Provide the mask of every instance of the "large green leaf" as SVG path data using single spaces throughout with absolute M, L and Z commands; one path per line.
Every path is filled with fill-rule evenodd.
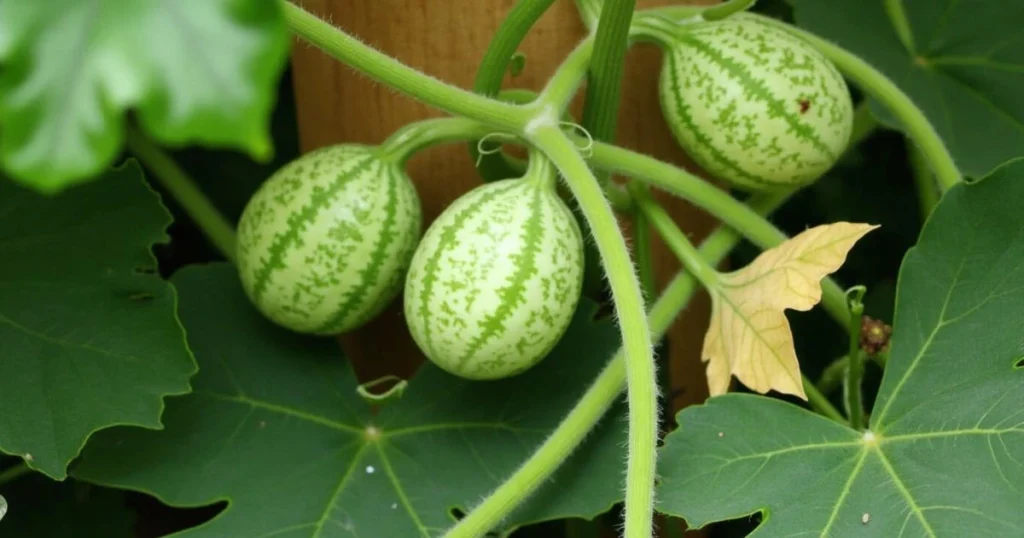
M 192 538 L 276 536 L 280 538 L 361 536 L 374 537 L 436 536 L 453 522 L 449 509 L 471 507 L 513 471 L 550 432 L 617 348 L 617 332 L 610 322 L 592 322 L 593 304 L 582 307 L 559 348 L 533 369 L 518 377 L 496 382 L 471 382 L 457 378 L 428 364 L 412 379 L 401 400 L 388 404 L 377 414 L 356 394 L 356 380 L 333 340 L 302 337 L 273 327 L 249 305 L 230 266 L 186 267 L 173 278 L 181 295 L 181 316 L 201 368 L 192 394 L 169 403 L 164 432 L 124 428 L 102 432 L 91 441 L 73 475 L 91 482 L 149 492 L 172 506 L 200 506 L 227 499 L 229 507 L 210 523 L 180 534 Z M 504 523 L 508 527 L 545 519 L 597 515 L 619 499 L 625 425 L 620 412 L 607 419 L 562 471 Z
M 42 195 L 0 178 L 0 451 L 24 457 L 35 468 L 55 478 L 64 478 L 67 463 L 78 454 L 87 437 L 99 428 L 122 424 L 159 428 L 164 395 L 186 393 L 195 367 L 174 312 L 176 297 L 172 286 L 152 273 L 156 265 L 150 246 L 167 240 L 168 213 L 145 183 L 134 161 L 92 183 L 54 197 Z
M 0 0 L 0 128 L 0 162 L 13 177 L 43 192 L 53 192 L 95 176 L 115 157 L 123 142 L 124 110 L 133 109 L 144 130 L 165 143 L 197 143 L 246 149 L 253 156 L 264 158 L 272 151 L 268 125 L 278 77 L 286 59 L 287 34 L 278 2 L 266 0 Z
M 10 509 L 5 517 L 0 518 L 0 538 L 133 538 L 135 514 L 127 508 L 123 492 L 108 489 L 70 480 L 63 483 L 54 482 L 40 475 L 22 477 L 10 484 L 0 488 L 0 492 L 7 500 Z
M 1024 33 L 1019 31 L 1024 24 L 1024 1 L 962 0 L 793 0 L 796 23 L 844 47 L 871 63 L 898 84 L 925 113 L 938 130 L 962 171 L 974 177 L 983 176 L 1001 163 L 1021 155 L 1024 144 L 1024 94 L 1018 89 L 1024 86 Z M 875 101 L 872 108 L 879 117 L 893 126 L 897 122 Z M 884 7 L 887 3 L 903 7 L 904 18 Z M 897 28 L 906 28 L 906 44 Z
M 757 536 L 1024 536 L 1024 356 L 1024 224 L 1019 205 L 1024 198 L 1024 160 L 1016 160 L 975 184 L 957 186 L 948 192 L 929 219 L 916 246 L 909 251 L 900 272 L 891 354 L 868 432 L 859 432 L 781 401 L 757 396 L 732 394 L 712 399 L 705 405 L 687 409 L 678 417 L 681 428 L 668 437 L 662 455 L 661 509 L 697 526 L 763 511 L 764 517 Z

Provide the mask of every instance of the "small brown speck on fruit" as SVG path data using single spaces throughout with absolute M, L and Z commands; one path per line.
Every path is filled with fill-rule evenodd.
M 799 101 L 800 108 L 800 112 L 801 114 L 805 114 L 809 109 L 811 105 L 810 101 L 807 99 L 803 99 Z

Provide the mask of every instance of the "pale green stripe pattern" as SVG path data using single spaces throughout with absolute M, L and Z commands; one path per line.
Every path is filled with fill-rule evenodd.
M 700 39 L 684 32 L 676 37 L 680 43 L 687 45 L 704 54 L 720 65 L 723 69 L 737 80 L 758 99 L 763 101 L 776 116 L 784 119 L 796 135 L 808 141 L 832 160 L 836 158 L 835 152 L 816 135 L 818 134 L 792 114 L 787 112 L 785 104 L 776 99 L 768 89 L 763 85 L 762 81 L 751 75 L 746 67 L 725 56 Z
M 510 182 L 506 187 L 492 188 L 469 205 L 460 209 L 460 212 L 453 217 L 452 223 L 442 230 L 438 245 L 430 258 L 424 263 L 422 274 L 418 275 L 421 280 L 422 289 L 418 300 L 420 305 L 417 312 L 422 324 L 422 344 L 425 348 L 428 355 L 436 355 L 436 351 L 433 347 L 431 325 L 432 313 L 429 306 L 429 302 L 434 290 L 441 259 L 445 252 L 453 246 L 457 240 L 464 223 L 476 214 L 484 206 L 490 201 L 519 186 L 517 182 Z
M 459 361 L 460 369 L 488 342 L 505 331 L 505 322 L 514 311 L 525 304 L 525 282 L 538 273 L 536 258 L 544 238 L 545 230 L 542 224 L 543 186 L 533 186 L 529 215 L 521 233 L 524 243 L 523 250 L 512 258 L 512 263 L 516 268 L 515 273 L 510 278 L 507 286 L 499 290 L 501 301 L 499 308 L 492 314 L 480 322 L 482 332 L 475 337 Z
M 743 178 L 757 184 L 774 187 L 789 184 L 776 182 L 751 174 L 736 162 L 728 157 L 715 146 L 713 141 L 703 134 L 702 129 L 696 125 L 689 111 L 689 106 L 680 99 L 681 87 L 678 77 L 679 76 L 678 53 L 672 52 L 666 52 L 666 60 L 668 64 L 668 73 L 674 109 L 678 118 L 685 123 L 690 135 L 694 137 L 706 153 L 721 164 L 733 170 Z
M 398 233 L 395 229 L 397 220 L 398 209 L 398 184 L 405 179 L 397 176 L 396 169 L 391 169 L 384 179 L 388 185 L 387 195 L 382 207 L 377 208 L 385 212 L 385 218 L 379 234 L 379 239 L 365 268 L 359 272 L 360 281 L 358 285 L 347 292 L 346 296 L 335 312 L 329 319 L 318 328 L 316 332 L 333 332 L 336 328 L 344 326 L 353 312 L 360 313 L 371 289 L 379 285 L 381 277 L 381 271 L 391 253 L 388 249 L 398 239 Z
M 374 156 L 370 155 L 362 158 L 361 162 L 337 178 L 330 188 L 314 195 L 307 206 L 288 218 L 288 231 L 277 235 L 269 249 L 269 259 L 255 273 L 253 288 L 253 300 L 258 303 L 269 282 L 273 272 L 285 267 L 284 258 L 285 253 L 299 240 L 303 231 L 308 224 L 314 220 L 325 207 L 330 207 L 333 200 L 345 187 L 352 180 L 365 173 L 371 172 L 374 165 L 380 165 L 380 160 Z

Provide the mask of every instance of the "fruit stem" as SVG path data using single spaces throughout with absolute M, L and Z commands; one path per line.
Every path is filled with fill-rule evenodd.
M 557 122 L 541 119 L 526 134 L 529 141 L 546 154 L 562 175 L 577 201 L 595 240 L 610 286 L 623 339 L 629 401 L 629 431 L 625 507 L 625 538 L 651 538 L 653 525 L 655 463 L 659 420 L 658 391 L 650 330 L 647 324 L 645 307 L 636 273 L 625 242 L 614 214 L 597 181 L 573 143 L 558 127 Z
M 596 168 L 621 174 L 645 182 L 691 202 L 740 232 L 746 238 L 761 248 L 766 249 L 777 246 L 789 238 L 785 234 L 756 212 L 724 191 L 683 169 L 647 156 L 613 145 L 595 142 L 591 149 L 589 160 Z M 844 328 L 849 325 L 849 314 L 843 289 L 829 276 L 822 280 L 824 309 Z
M 494 528 L 553 474 L 578 446 L 620 395 L 626 383 L 626 360 L 624 350 L 620 349 L 573 408 L 550 435 L 524 463 L 503 483 L 445 534 L 446 538 L 477 538 Z M 687 304 L 697 288 L 694 278 L 685 271 L 680 271 L 652 307 L 648 317 L 652 332 L 660 338 Z M 739 237 L 732 229 L 721 226 L 707 237 L 700 249 L 701 255 L 712 263 L 718 264 L 739 242 Z M 771 194 L 757 197 L 750 204 L 762 213 L 769 213 L 781 205 L 790 194 Z
M 902 90 L 885 75 L 857 56 L 839 46 L 806 31 L 769 17 L 751 14 L 766 23 L 783 29 L 803 39 L 816 48 L 835 64 L 840 71 L 854 81 L 868 94 L 886 105 L 902 124 L 909 135 L 919 147 L 932 167 L 943 190 L 947 190 L 962 180 L 962 175 L 940 136 L 926 116 Z
M 126 143 L 129 149 L 175 199 L 195 222 L 203 233 L 228 261 L 234 263 L 236 255 L 236 236 L 234 227 L 218 210 L 188 174 L 166 153 L 131 124 L 127 128 Z
M 547 9 L 553 4 L 554 0 L 518 0 L 506 16 L 488 46 L 476 75 L 473 88 L 476 93 L 490 97 L 498 95 L 511 59 L 527 34 Z M 485 181 L 490 181 L 514 177 L 518 173 L 508 162 L 507 157 L 501 154 L 480 153 L 480 140 L 469 143 L 470 157 L 476 162 L 478 171 Z
M 482 121 L 501 130 L 520 132 L 532 114 L 523 107 L 503 102 L 462 89 L 420 72 L 362 43 L 357 39 L 287 0 L 280 0 L 285 19 L 292 32 L 321 49 L 328 54 L 370 77 L 427 104 L 450 113 Z
M 403 164 L 415 153 L 429 146 L 470 139 L 478 139 L 485 136 L 497 134 L 507 134 L 510 139 L 511 134 L 497 132 L 494 128 L 475 120 L 453 117 L 451 118 L 435 118 L 423 120 L 407 124 L 393 132 L 379 147 L 382 160 Z
M 639 189 L 633 189 L 633 200 L 639 210 L 646 215 L 653 227 L 682 262 L 685 270 L 692 274 L 713 296 L 719 288 L 719 275 L 713 264 L 699 252 L 674 222 L 662 206 L 647 193 Z M 812 409 L 823 415 L 845 424 L 845 419 L 817 389 L 801 372 L 803 388 Z

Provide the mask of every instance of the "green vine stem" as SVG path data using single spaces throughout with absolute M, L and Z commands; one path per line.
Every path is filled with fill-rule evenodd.
M 646 191 L 631 187 L 634 202 L 639 210 L 645 214 L 652 226 L 681 261 L 685 269 L 712 294 L 719 286 L 719 275 L 712 265 L 681 231 L 662 206 Z M 803 387 L 812 409 L 836 421 L 845 423 L 844 417 L 808 379 L 801 373 Z
M 766 23 L 775 25 L 805 40 L 820 51 L 836 65 L 840 71 L 853 80 L 866 92 L 884 104 L 900 121 L 905 127 L 909 135 L 916 143 L 931 165 L 943 190 L 950 188 L 962 180 L 962 176 L 944 143 L 926 116 L 906 94 L 885 75 L 857 56 L 838 46 L 809 32 L 763 15 L 751 15 Z
M 589 160 L 596 168 L 614 172 L 645 182 L 689 201 L 736 229 L 746 238 L 763 249 L 772 248 L 789 238 L 755 211 L 717 187 L 683 169 L 647 156 L 617 146 L 594 142 Z M 835 320 L 844 327 L 848 326 L 849 314 L 843 289 L 830 277 L 822 281 L 824 307 Z
M 626 383 L 626 357 L 624 349 L 620 349 L 573 408 L 551 434 L 521 466 L 480 504 L 474 508 L 446 534 L 446 538 L 477 538 L 496 526 L 550 477 L 578 446 L 620 395 Z M 694 277 L 682 270 L 668 285 L 651 309 L 648 317 L 652 334 L 659 339 L 689 302 L 697 288 Z M 722 226 L 709 235 L 700 248 L 701 257 L 714 264 L 718 263 L 740 242 L 735 230 Z M 759 196 L 750 205 L 763 214 L 769 213 L 783 204 L 789 193 Z
M 2 486 L 32 472 L 32 469 L 28 465 L 23 462 L 21 462 L 0 472 L 0 486 Z
M 601 257 L 610 286 L 622 334 L 626 368 L 629 409 L 629 433 L 625 506 L 625 538 L 651 538 L 653 523 L 655 463 L 659 415 L 655 367 L 650 330 L 647 323 L 645 306 L 635 270 L 615 216 L 597 181 L 573 143 L 558 127 L 556 114 L 552 111 L 545 121 L 543 116 L 528 127 L 526 137 L 550 159 L 564 178 L 586 219 Z
M 503 102 L 455 87 L 409 67 L 398 61 L 366 45 L 304 9 L 286 0 L 278 0 L 282 5 L 286 22 L 293 32 L 333 57 L 374 79 L 429 105 L 453 114 L 479 120 L 502 130 L 520 132 L 533 116 L 532 112 L 521 106 Z
M 514 138 L 512 134 L 508 133 L 497 132 L 494 128 L 478 121 L 464 118 L 452 117 L 450 118 L 434 118 L 407 124 L 393 132 L 379 147 L 382 158 L 389 161 L 403 163 L 416 152 L 433 145 L 479 138 L 492 135 L 501 135 L 508 139 Z M 514 172 L 509 177 L 515 177 L 519 174 Z
M 126 139 L 128 148 L 153 174 L 156 179 L 168 190 L 211 242 L 228 261 L 234 262 L 236 253 L 235 247 L 236 239 L 234 226 L 215 207 L 192 179 L 171 157 L 133 126 L 128 126 Z
M 576 6 L 586 27 L 592 30 L 596 24 L 597 25 L 601 15 L 602 10 L 603 0 L 576 0 Z
M 860 347 L 861 324 L 864 310 L 863 298 L 867 289 L 863 286 L 857 286 L 846 292 L 849 298 L 850 320 L 849 349 L 844 388 L 844 400 L 850 425 L 853 429 L 861 429 L 864 424 L 864 410 L 862 400 L 862 383 L 864 371 L 864 353 Z
M 633 248 L 640 284 L 647 302 L 652 301 L 656 294 L 656 288 L 650 226 L 649 221 L 643 213 L 637 212 L 633 214 L 632 226 Z
M 477 93 L 489 97 L 498 95 L 511 58 L 515 53 L 529 31 L 555 0 L 518 0 L 506 16 L 491 41 L 484 55 L 474 81 L 473 90 Z M 517 171 L 502 154 L 480 154 L 479 141 L 470 142 L 469 149 L 473 161 L 478 163 L 478 171 L 485 180 L 497 180 L 516 176 Z
M 926 220 L 939 201 L 941 195 L 933 173 L 919 148 L 908 140 L 907 147 L 909 162 L 917 190 L 920 215 L 922 222 Z
M 624 70 L 625 55 L 629 45 L 630 25 L 635 8 L 636 0 L 605 0 L 601 12 L 599 24 L 595 33 L 587 83 L 582 121 L 583 128 L 588 131 L 593 140 L 608 142 L 614 141 L 620 102 L 621 82 Z M 596 174 L 600 183 L 605 189 L 609 179 L 608 174 Z

